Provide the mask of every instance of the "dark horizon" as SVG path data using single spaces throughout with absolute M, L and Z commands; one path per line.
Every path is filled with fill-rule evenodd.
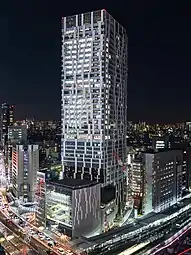
M 191 122 L 191 121 L 187 120 L 184 120 L 180 121 L 182 120 L 175 122 L 177 121 L 171 122 L 155 122 L 143 120 L 142 119 L 138 120 L 134 120 L 128 119 L 128 122 L 132 122 L 134 124 L 138 124 L 139 122 L 142 123 L 144 122 L 149 125 L 158 125 L 156 124 L 163 125 L 171 125 L 180 124 L 188 122 Z M 34 115 L 33 117 L 28 117 L 18 118 L 14 120 L 17 121 L 22 121 L 27 119 L 29 120 L 33 120 L 38 122 L 39 121 L 44 121 L 42 122 L 51 121 L 60 121 L 61 123 L 61 119 L 55 119 L 57 118 L 51 119 L 46 119 L 40 118 L 42 119 L 37 118 L 36 119 Z
M 176 4 L 170 0 L 164 5 L 160 2 L 146 5 L 141 2 L 127 1 L 127 7 L 120 0 L 116 3 L 110 1 L 92 3 L 81 1 L 75 4 L 58 0 L 54 3 L 42 0 L 37 3 L 29 0 L 9 5 L 9 1 L 2 3 L 0 15 L 1 23 L 1 35 L 0 47 L 1 51 L 0 70 L 0 80 L 1 86 L 0 103 L 7 102 L 16 106 L 16 119 L 30 118 L 35 115 L 37 119 L 60 119 L 60 90 L 61 86 L 60 79 L 60 57 L 61 51 L 60 46 L 61 42 L 60 38 L 61 32 L 60 22 L 61 17 L 104 8 L 120 23 L 127 29 L 129 44 L 128 54 L 129 58 L 128 98 L 128 119 L 134 121 L 140 119 L 153 123 L 174 123 L 191 119 L 190 85 L 191 81 L 190 71 L 191 43 L 191 37 L 189 33 L 191 22 L 191 18 L 189 12 L 191 4 Z

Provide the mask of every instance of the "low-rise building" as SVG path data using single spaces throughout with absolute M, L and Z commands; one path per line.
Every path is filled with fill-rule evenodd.
M 48 183 L 46 186 L 46 209 L 47 223 L 58 224 L 59 230 L 68 236 L 73 237 L 77 237 L 85 235 L 92 232 L 98 228 L 100 228 L 101 221 L 100 216 L 100 202 L 101 198 L 100 191 L 100 185 L 99 183 L 86 180 L 68 179 L 64 179 L 54 182 Z

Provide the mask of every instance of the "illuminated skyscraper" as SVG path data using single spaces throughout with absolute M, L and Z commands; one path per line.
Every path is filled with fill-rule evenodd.
M 1 119 L 2 123 L 2 131 L 1 136 L 3 144 L 7 144 L 6 143 L 8 139 L 8 127 L 13 125 L 14 106 L 10 105 L 6 103 L 5 103 L 3 104 L 2 105 Z
M 126 150 L 127 105 L 127 75 L 128 71 L 127 58 L 127 35 L 125 30 L 109 13 L 104 10 L 97 11 L 66 17 L 62 19 L 62 111 L 61 115 L 62 121 L 62 160 L 64 177 L 68 178 L 96 180 L 102 184 L 102 187 L 112 187 L 119 205 L 124 201 L 124 186 L 125 178 L 123 170 L 123 163 L 125 162 Z

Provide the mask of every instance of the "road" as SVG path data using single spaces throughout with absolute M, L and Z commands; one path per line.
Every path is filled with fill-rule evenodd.
M 179 210 L 174 216 L 173 212 L 169 217 L 170 217 L 168 221 L 164 218 L 155 222 L 151 224 L 145 224 L 145 226 L 141 228 L 141 226 L 136 228 L 131 226 L 128 234 L 124 233 L 124 236 L 120 233 L 114 236 L 115 240 L 114 242 L 112 239 L 104 243 L 99 244 L 89 251 L 89 254 L 93 254 L 108 255 L 112 254 L 113 255 L 118 254 L 129 248 L 130 249 L 135 245 L 149 241 L 149 250 L 153 243 L 155 248 L 155 242 L 159 241 L 161 242 L 169 237 L 169 235 L 172 236 L 178 232 L 176 225 L 187 224 L 191 223 L 191 207 L 186 207 L 181 209 L 179 214 Z M 154 252 L 149 254 L 155 255 Z M 141 254 L 146 254 L 145 252 Z
M 9 205 L 5 196 L 3 192 L 6 188 L 8 184 L 6 177 L 4 161 L 4 156 L 2 151 L 0 151 L 0 189 L 1 187 L 0 196 L 0 221 L 13 232 L 32 246 L 36 250 L 41 254 L 47 254 L 48 250 L 51 254 L 58 255 L 79 255 L 79 252 L 73 251 L 69 244 L 62 243 L 59 241 L 57 235 L 55 240 L 52 238 L 55 237 L 52 233 L 52 237 L 47 234 L 43 233 L 33 225 L 29 222 L 25 221 L 22 217 L 14 212 Z
M 167 245 L 162 248 L 164 249 L 160 249 L 159 252 L 155 253 L 157 255 L 169 255 L 174 254 L 172 255 L 178 254 L 176 255 L 184 254 L 186 255 L 191 254 L 191 237 L 190 239 L 191 231 L 191 226 L 190 226 L 179 234 L 174 234 L 174 235 L 171 242 Z
M 14 253 L 19 253 L 20 251 L 15 248 L 14 245 L 9 242 L 9 241 L 6 240 L 2 242 L 2 246 L 4 247 L 6 253 L 7 253 L 11 255 L 16 254 Z
M 26 251 L 30 251 L 30 253 L 35 254 L 33 255 L 37 254 L 34 250 L 30 249 L 32 248 L 24 242 L 17 236 L 8 228 L 4 225 L 5 224 L 0 223 L 0 232 L 4 237 L 4 241 L 2 241 L 2 245 L 5 249 L 5 251 L 11 255 L 14 254 L 19 254 L 23 253 L 23 250 L 26 249 Z
M 185 240 L 185 236 L 189 235 L 190 232 L 191 234 L 191 223 L 185 222 L 186 225 L 181 229 L 174 226 L 167 236 L 165 235 L 154 242 L 149 241 L 144 243 L 145 244 L 139 247 L 138 248 L 139 245 L 130 248 L 121 253 L 121 255 L 129 254 L 138 255 L 144 255 L 142 254 L 149 255 L 163 255 L 178 254 L 182 252 L 188 248 L 189 247 L 185 245 L 183 240 Z M 191 239 L 189 243 L 191 247 Z
M 98 237 L 98 244 L 94 246 L 89 254 L 110 255 L 118 254 L 126 249 L 132 249 L 136 245 L 140 245 L 142 250 L 141 244 L 149 241 L 148 248 L 151 249 L 152 243 L 155 247 L 155 241 L 161 241 L 169 234 L 173 235 L 176 230 L 174 227 L 175 224 L 180 223 L 189 219 L 191 222 L 191 203 L 186 207 L 180 208 L 178 212 L 174 212 L 169 216 L 162 219 L 158 219 L 151 223 L 139 225 L 137 228 L 132 225 L 129 231 L 128 226 L 124 226 L 111 233 L 107 233 Z M 20 237 L 21 242 L 11 244 L 20 251 L 23 247 L 24 240 L 29 244 L 40 254 L 45 255 L 49 250 L 51 255 L 77 255 L 81 254 L 72 249 L 69 244 L 60 242 L 59 237 L 53 233 L 39 231 L 35 226 L 25 220 L 22 219 L 20 215 L 13 211 L 7 202 L 3 192 L 0 195 L 0 221 L 11 231 L 16 235 Z M 0 186 L 2 189 L 6 188 L 7 183 L 6 181 L 3 155 L 0 151 L 0 179 L 1 177 Z
M 52 254 L 59 255 L 68 254 L 66 253 L 65 253 L 62 247 L 64 246 L 66 250 L 66 247 L 63 245 L 61 245 L 57 243 L 55 244 L 51 238 L 46 235 L 45 235 L 38 230 L 33 226 L 31 227 L 30 223 L 27 224 L 20 220 L 18 216 L 13 213 L 10 209 L 7 209 L 4 205 L 1 210 L 0 213 L 1 222 L 13 232 L 17 235 L 23 240 L 26 240 L 26 242 L 30 243 L 31 246 L 41 254 L 43 250 L 45 254 L 48 250 L 52 251 Z M 48 245 L 51 244 L 51 247 Z M 75 254 L 71 253 L 71 255 Z M 19 224 L 20 221 L 20 226 Z

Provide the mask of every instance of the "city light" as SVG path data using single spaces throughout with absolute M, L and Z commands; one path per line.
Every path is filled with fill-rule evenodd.
M 154 89 L 154 96 L 147 93 L 149 81 L 139 80 L 139 82 L 132 80 L 140 76 L 128 63 L 133 51 L 138 55 L 143 51 L 131 50 L 132 45 L 137 45 L 128 35 L 128 31 L 135 22 L 131 22 L 125 25 L 124 21 L 131 12 L 127 7 L 124 16 L 115 12 L 111 15 L 106 9 L 73 14 L 60 19 L 61 48 L 55 56 L 60 56 L 61 61 L 60 66 L 61 75 L 60 84 L 60 120 L 44 120 L 55 114 L 57 105 L 52 94 L 58 92 L 59 84 L 47 80 L 45 90 L 40 89 L 44 79 L 34 81 L 35 76 L 45 75 L 42 70 L 27 68 L 31 73 L 22 68 L 19 82 L 13 79 L 8 82 L 2 78 L 2 84 L 8 84 L 13 81 L 14 86 L 25 80 L 24 90 L 20 91 L 18 107 L 12 102 L 4 102 L 1 106 L 0 145 L 0 254 L 7 254 L 76 255 L 131 255 L 135 254 L 150 255 L 162 255 L 169 251 L 181 255 L 191 251 L 191 240 L 188 235 L 191 229 L 191 121 L 172 124 L 150 124 L 145 121 L 134 122 L 129 120 L 129 104 L 133 99 L 129 100 L 129 86 L 140 84 L 143 88 L 135 88 L 139 101 L 134 103 L 140 114 L 143 110 L 143 99 L 147 101 L 146 113 L 152 115 L 153 108 L 165 109 L 161 94 L 167 95 L 168 104 L 173 96 L 165 87 L 165 94 L 159 87 Z M 41 102 L 45 106 L 45 101 L 50 103 L 40 121 L 35 117 L 16 120 L 17 116 L 25 115 L 25 107 L 31 110 L 35 106 L 35 116 L 39 116 L 43 110 L 39 106 Z M 147 59 L 158 60 L 152 67 L 139 61 L 135 66 L 148 69 L 153 79 L 153 68 L 162 65 L 155 55 L 151 59 L 147 51 Z M 44 40 L 54 40 L 51 29 L 44 29 L 44 33 L 49 33 L 49 37 L 39 37 L 35 46 L 49 45 Z M 40 58 L 44 58 L 44 51 L 35 49 L 31 43 L 29 47 L 22 47 L 23 52 L 28 48 Z M 160 77 L 152 83 L 152 87 L 161 82 L 163 68 L 161 68 Z M 31 26 L 27 26 L 22 33 L 28 39 L 25 32 L 31 31 Z M 51 59 L 52 50 L 49 49 L 47 59 Z M 39 63 L 29 56 L 29 62 Z M 173 91 L 178 91 L 173 82 L 166 82 L 174 85 Z M 129 70 L 131 70 L 130 84 L 128 80 Z M 47 74 L 56 79 L 54 73 Z M 46 64 L 52 68 L 53 62 Z M 26 56 L 19 51 L 20 57 Z M 34 93 L 29 93 L 32 86 Z M 166 116 L 167 112 L 163 112 L 162 117 Z M 174 71 L 171 78 L 177 75 Z M 155 34 L 149 32 L 151 38 Z M 128 41 L 132 42 L 128 49 Z M 20 59 L 14 57 L 19 64 Z M 141 74 L 141 79 L 147 76 Z M 173 67 L 173 60 L 169 66 Z M 158 96 L 160 100 L 153 100 Z M 47 28 L 52 25 L 47 23 Z M 140 15 L 136 15 L 137 21 Z M 165 27 L 169 27 L 165 21 Z M 174 61 L 177 65 L 180 61 Z M 15 70 L 19 72 L 19 66 Z M 16 112 L 22 107 L 22 111 Z M 34 84 L 39 84 L 39 88 Z M 25 26 L 29 25 L 26 21 Z

